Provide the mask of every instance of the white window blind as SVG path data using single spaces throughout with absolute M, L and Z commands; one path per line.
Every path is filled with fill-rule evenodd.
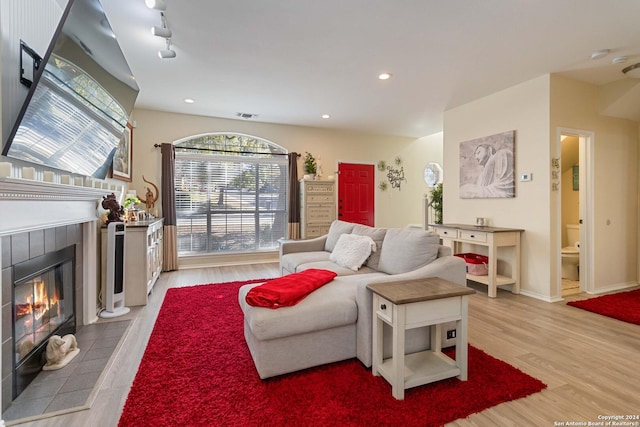
M 280 238 L 284 237 L 287 225 L 287 176 L 288 164 L 287 157 L 278 153 L 270 153 L 262 147 L 250 147 L 255 152 L 268 154 L 251 154 L 240 139 L 235 148 L 237 152 L 229 152 L 229 146 L 200 152 L 192 149 L 195 144 L 189 144 L 190 149 L 179 150 L 180 145 L 176 144 L 175 182 L 176 196 L 176 214 L 178 237 L 178 255 L 184 255 L 209 253 L 246 252 L 276 249 Z M 283 149 L 275 146 L 278 151 Z M 208 146 L 212 144 L 197 144 Z

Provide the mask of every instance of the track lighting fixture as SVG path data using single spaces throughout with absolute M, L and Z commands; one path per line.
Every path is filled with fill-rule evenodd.
M 166 4 L 165 0 L 145 0 L 145 3 L 148 8 L 153 9 L 159 10 L 163 11 L 166 10 Z
M 161 18 L 161 26 L 155 26 L 151 28 L 151 32 L 154 36 L 166 38 L 170 38 L 172 37 L 172 33 L 167 24 L 166 17 L 164 12 L 160 12 Z
M 164 59 L 174 58 L 176 57 L 176 53 L 175 51 L 171 49 L 171 43 L 170 39 L 166 39 L 166 49 L 164 50 L 160 50 L 158 53 L 159 58 Z
M 151 33 L 155 36 L 165 38 L 171 38 L 172 34 L 171 30 L 165 27 L 164 27 L 155 26 L 151 28 Z

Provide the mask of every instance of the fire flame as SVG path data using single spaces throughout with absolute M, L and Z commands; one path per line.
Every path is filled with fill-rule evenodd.
M 20 318 L 28 315 L 33 314 L 36 320 L 39 320 L 44 314 L 48 312 L 51 306 L 58 306 L 58 295 L 48 295 L 47 288 L 44 281 L 40 279 L 34 279 L 34 288 L 33 297 L 27 297 L 25 303 L 16 303 L 16 317 Z

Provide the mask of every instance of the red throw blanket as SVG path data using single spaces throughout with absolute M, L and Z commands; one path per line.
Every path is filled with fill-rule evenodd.
M 275 309 L 282 307 L 295 305 L 303 299 L 313 291 L 333 280 L 337 275 L 336 273 L 328 270 L 316 269 L 310 269 L 300 272 L 291 274 L 278 278 L 270 280 L 251 289 L 246 296 L 246 301 L 249 305 Z

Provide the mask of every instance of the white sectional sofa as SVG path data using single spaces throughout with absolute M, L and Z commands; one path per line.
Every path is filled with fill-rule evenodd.
M 239 292 L 239 302 L 244 314 L 244 334 L 258 373 L 262 379 L 315 366 L 356 357 L 367 367 L 371 367 L 372 349 L 372 294 L 367 284 L 433 277 L 439 277 L 466 287 L 466 267 L 462 259 L 452 256 L 449 248 L 440 245 L 438 236 L 420 229 L 376 228 L 334 220 L 327 235 L 313 239 L 283 242 L 280 249 L 280 266 L 283 275 L 313 268 L 335 271 L 338 275 L 334 280 L 314 291 L 296 305 L 274 309 L 251 306 L 245 301 L 246 293 L 258 284 L 244 285 Z M 356 271 L 340 265 L 330 259 L 341 235 L 349 233 L 369 237 L 376 243 L 376 251 L 369 256 L 363 266 Z M 408 354 L 429 347 L 429 334 L 421 328 L 407 331 L 406 344 Z M 443 345 L 453 345 L 454 340 L 448 341 L 443 338 Z M 390 348 L 384 350 L 390 355 Z

